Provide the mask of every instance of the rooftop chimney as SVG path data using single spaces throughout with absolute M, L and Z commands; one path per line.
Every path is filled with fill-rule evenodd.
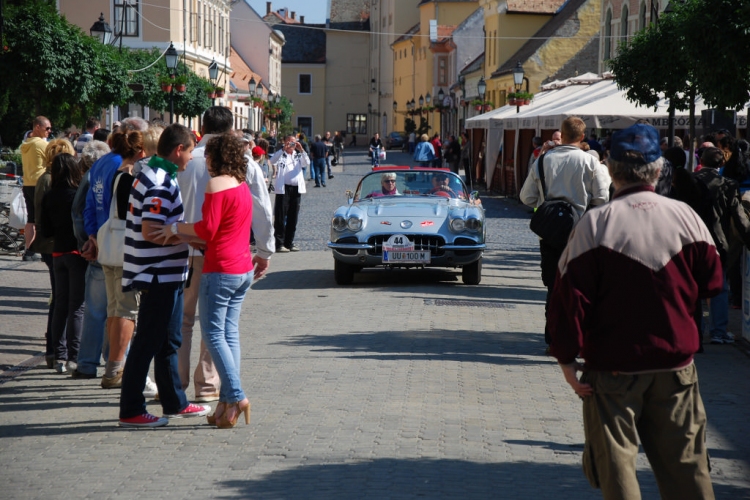
M 267 1 L 266 3 L 267 7 L 267 15 L 271 14 L 272 10 L 272 3 L 271 1 Z
M 295 18 L 296 13 L 295 11 L 291 11 L 291 19 L 294 20 Z
M 301 15 L 299 21 L 301 24 L 305 24 L 304 23 L 305 16 Z

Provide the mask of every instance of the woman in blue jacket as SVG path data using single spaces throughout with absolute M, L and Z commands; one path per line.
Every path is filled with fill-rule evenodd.
M 416 146 L 413 158 L 421 167 L 429 167 L 434 159 L 435 157 L 435 152 L 427 134 L 423 134 L 420 138 L 420 142 Z

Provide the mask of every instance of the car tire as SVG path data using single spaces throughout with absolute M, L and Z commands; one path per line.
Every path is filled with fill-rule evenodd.
M 334 276 L 335 280 L 338 285 L 351 285 L 354 279 L 355 267 L 337 260 L 334 260 Z
M 462 280 L 464 284 L 469 285 L 477 285 L 481 282 L 482 264 L 482 257 L 476 261 L 470 264 L 464 265 L 462 269 Z

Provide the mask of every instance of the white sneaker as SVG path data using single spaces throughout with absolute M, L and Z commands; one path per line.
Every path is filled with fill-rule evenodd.
M 145 387 L 143 394 L 145 398 L 150 399 L 156 398 L 158 395 L 158 390 L 156 384 L 147 376 Z

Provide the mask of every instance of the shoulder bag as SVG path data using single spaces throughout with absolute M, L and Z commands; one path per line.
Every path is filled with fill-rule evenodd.
M 117 267 L 122 267 L 124 263 L 124 246 L 126 221 L 119 218 L 117 212 L 117 190 L 119 182 L 123 174 L 117 174 L 112 190 L 112 199 L 110 205 L 109 217 L 97 232 L 98 262 L 103 265 Z
M 578 213 L 570 202 L 562 199 L 548 199 L 544 173 L 543 162 L 545 155 L 541 155 L 538 162 L 538 172 L 545 201 L 535 210 L 530 223 L 530 229 L 546 243 L 558 249 L 563 249 L 566 245 L 573 228 L 579 219 Z

